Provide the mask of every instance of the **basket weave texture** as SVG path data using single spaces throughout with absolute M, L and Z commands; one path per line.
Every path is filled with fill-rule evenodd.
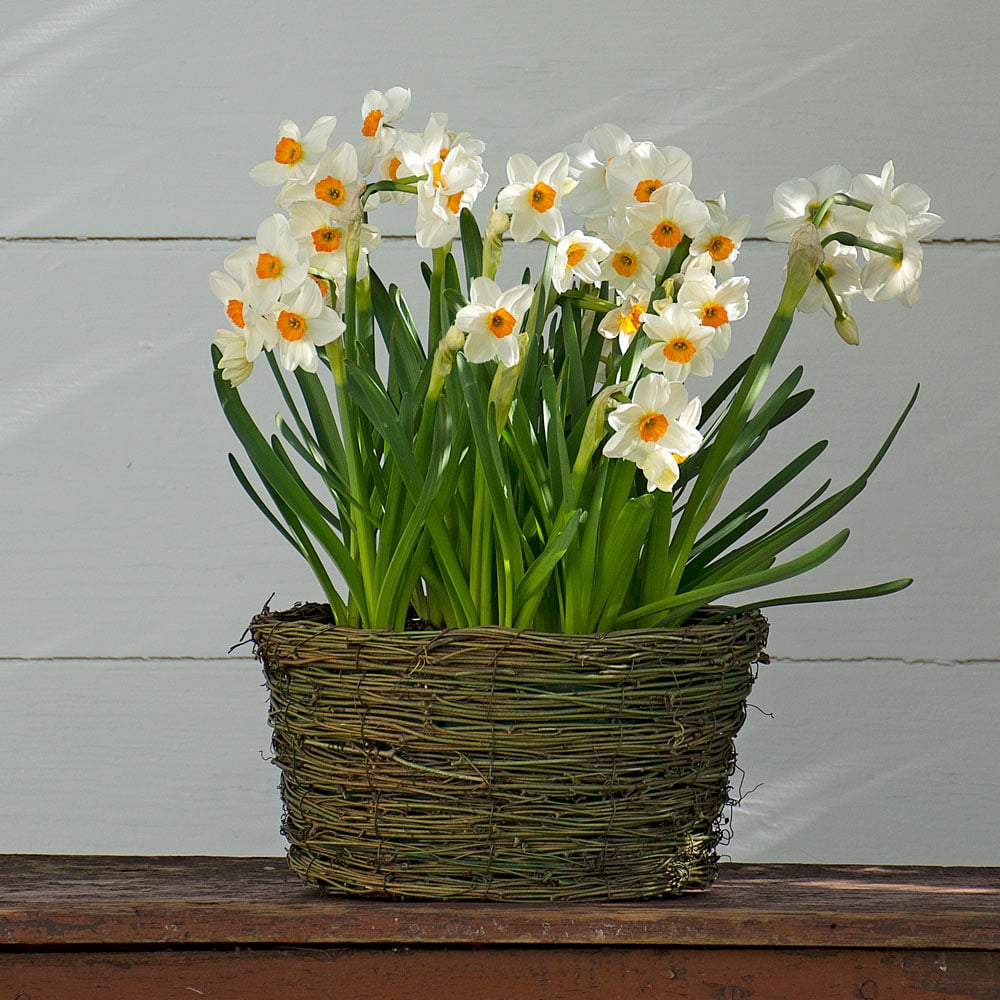
M 743 721 L 755 662 L 762 658 L 768 623 L 757 611 L 710 623 L 703 616 L 682 628 L 621 631 L 598 635 L 550 635 L 495 627 L 436 631 L 377 632 L 335 627 L 324 605 L 300 605 L 287 611 L 255 616 L 250 630 L 269 687 L 274 759 L 280 770 L 289 864 L 306 882 L 334 893 L 419 898 L 535 900 L 640 899 L 708 887 L 716 874 L 718 845 L 735 761 L 733 740 Z

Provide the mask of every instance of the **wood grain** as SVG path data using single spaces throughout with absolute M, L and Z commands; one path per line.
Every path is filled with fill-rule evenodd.
M 431 998 L 497 1000 L 779 1000 L 996 1000 L 1000 986 L 1000 957 L 997 952 L 973 951 L 932 952 L 820 949 L 574 947 L 570 948 L 398 948 L 388 949 L 295 949 L 156 952 L 142 951 L 20 954 L 0 960 L 0 996 L 10 1000 L 106 1000 L 110 997 L 148 1000 L 273 998 L 279 1000 L 424 1000 Z
M 1000 949 L 1000 869 L 957 868 L 724 864 L 712 890 L 654 902 L 590 905 L 455 903 L 359 900 L 323 896 L 302 886 L 278 859 L 132 858 L 11 855 L 0 857 L 0 943 L 22 947 L 130 944 L 274 944 L 511 945 L 515 944 L 740 946 L 854 948 Z

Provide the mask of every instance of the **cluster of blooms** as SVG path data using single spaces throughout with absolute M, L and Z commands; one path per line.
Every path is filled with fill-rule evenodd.
M 828 167 L 807 178 L 797 178 L 781 184 L 775 191 L 772 205 L 765 218 L 765 233 L 770 239 L 785 242 L 804 220 L 815 222 L 825 242 L 825 258 L 798 308 L 812 313 L 822 307 L 838 320 L 837 329 L 850 343 L 857 343 L 856 329 L 845 308 L 851 297 L 861 294 L 870 301 L 897 299 L 909 307 L 918 300 L 923 253 L 918 241 L 936 231 L 944 220 L 929 211 L 930 197 L 919 187 L 910 183 L 895 185 L 893 162 L 887 161 L 879 176 L 864 174 L 853 176 L 840 164 Z
M 631 461 L 641 468 L 651 489 L 669 490 L 679 477 L 679 463 L 701 446 L 699 399 L 689 399 L 684 383 L 689 375 L 708 376 L 730 347 L 732 324 L 747 315 L 749 278 L 734 274 L 734 262 L 751 225 L 748 217 L 729 219 L 724 196 L 699 201 L 691 191 L 692 160 L 682 149 L 634 140 L 615 125 L 592 128 L 583 141 L 538 163 L 523 154 L 512 155 L 488 223 L 490 232 L 525 242 L 541 238 L 550 245 L 552 288 L 561 295 L 578 285 L 593 293 L 606 288 L 601 334 L 626 353 L 641 330 L 627 384 L 631 396 L 607 415 L 612 432 L 602 453 Z M 346 325 L 337 310 L 348 274 L 363 278 L 380 232 L 366 220 L 379 201 L 416 199 L 416 240 L 424 248 L 444 247 L 459 233 L 461 209 L 471 208 L 487 184 L 482 141 L 449 130 L 446 115 L 432 114 L 422 133 L 405 132 L 396 125 L 411 103 L 408 89 L 365 94 L 358 142 L 330 146 L 336 119 L 322 117 L 303 135 L 292 121 L 282 123 L 272 159 L 255 167 L 250 175 L 261 184 L 281 186 L 276 203 L 288 214 L 274 214 L 260 225 L 255 245 L 235 251 L 211 277 L 212 289 L 225 306 L 233 328 L 216 332 L 223 374 L 234 386 L 244 381 L 261 351 L 275 351 L 283 368 L 317 370 L 317 349 L 342 335 Z M 860 292 L 873 301 L 895 297 L 910 305 L 917 297 L 922 255 L 917 240 L 935 230 L 942 220 L 928 212 L 929 198 L 914 185 L 895 186 L 891 162 L 879 176 L 851 176 L 840 166 L 780 186 L 766 220 L 766 235 L 786 241 L 801 223 L 812 220 L 824 236 L 837 234 L 825 247 L 826 258 L 799 308 L 809 312 L 822 306 L 834 314 L 841 336 L 857 342 L 845 302 Z M 469 362 L 515 366 L 522 354 L 519 334 L 533 296 L 528 284 L 505 289 L 485 275 L 471 282 L 469 303 L 455 317 Z M 564 212 L 574 212 L 582 224 L 568 232 Z

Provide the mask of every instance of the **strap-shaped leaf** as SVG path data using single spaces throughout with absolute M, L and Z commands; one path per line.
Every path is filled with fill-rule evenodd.
M 514 626 L 518 628 L 530 628 L 536 611 L 555 570 L 577 534 L 582 511 L 576 510 L 569 513 L 560 529 L 551 536 L 542 551 L 530 565 L 518 585 L 514 595 Z
M 475 218 L 471 211 L 467 208 L 462 208 L 459 218 L 460 237 L 466 275 L 466 289 L 467 295 L 471 295 L 471 286 L 474 279 L 482 275 L 483 267 L 483 238 Z
M 303 489 L 272 450 L 245 408 L 237 391 L 222 376 L 216 367 L 215 372 L 216 390 L 225 416 L 258 474 L 283 500 L 294 514 L 331 556 L 353 595 L 364 595 L 363 579 L 349 551 L 315 506 L 315 497 Z M 216 366 L 221 353 L 213 345 L 213 361 Z
M 620 615 L 613 627 L 649 627 L 659 625 L 672 625 L 684 620 L 691 612 L 727 595 L 770 585 L 812 570 L 833 556 L 845 543 L 849 535 L 849 529 L 844 529 L 830 539 L 798 557 L 759 571 L 667 597 Z

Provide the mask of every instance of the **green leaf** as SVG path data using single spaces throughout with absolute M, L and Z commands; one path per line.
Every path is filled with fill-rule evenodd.
M 543 404 L 546 450 L 553 486 L 553 500 L 557 509 L 572 509 L 576 507 L 571 466 L 568 453 L 565 432 L 565 415 L 561 403 L 560 396 L 551 367 L 546 365 L 541 368 L 541 392 Z
M 818 503 L 790 521 L 766 533 L 741 549 L 729 554 L 714 567 L 709 567 L 701 581 L 704 586 L 734 575 L 739 575 L 771 559 L 790 545 L 809 534 L 842 510 L 864 489 L 873 472 L 884 457 L 916 400 L 918 390 L 915 390 L 906 407 L 875 456 L 864 472 L 851 483 L 827 499 Z
M 516 611 L 514 618 L 514 628 L 530 628 L 536 611 L 555 570 L 576 536 L 580 521 L 582 511 L 576 510 L 569 513 L 560 529 L 550 537 L 543 550 L 528 568 L 517 587 L 514 596 L 514 604 Z
M 483 271 L 483 238 L 475 218 L 471 211 L 467 208 L 463 208 L 459 216 L 460 230 L 460 236 L 466 275 L 466 292 L 471 297 L 471 286 L 474 279 L 481 276 Z
M 631 498 L 618 513 L 612 538 L 602 540 L 602 548 L 597 579 L 598 590 L 595 605 L 599 612 L 595 631 L 602 632 L 613 628 L 633 580 L 633 575 L 629 568 L 638 565 L 641 548 L 645 540 L 654 509 L 655 499 L 650 493 Z
M 229 464 L 238 481 L 257 508 L 287 542 L 293 546 L 300 555 L 304 554 L 301 545 L 292 535 L 269 508 L 257 492 L 244 472 L 233 454 L 229 453 Z
M 215 373 L 215 385 L 223 412 L 261 479 L 273 490 L 332 557 L 353 595 L 360 599 L 364 593 L 363 578 L 350 553 L 315 506 L 316 497 L 303 489 L 271 449 L 244 406 L 238 392 L 224 379 L 216 366 Z M 220 354 L 213 345 L 213 363 L 217 365 Z
M 724 615 L 715 616 L 707 621 L 713 621 L 723 617 L 768 607 L 784 606 L 811 603 L 821 603 L 865 599 L 890 595 L 902 591 L 912 584 L 913 580 L 907 577 L 875 585 L 819 593 L 794 595 L 781 597 L 766 598 L 726 610 Z
M 771 585 L 812 570 L 836 554 L 846 541 L 849 535 L 848 529 L 844 529 L 827 541 L 798 557 L 781 564 L 661 599 L 619 616 L 614 627 L 650 627 L 658 625 L 673 625 L 681 622 L 693 611 L 729 594 Z
M 494 518 L 493 522 L 501 548 L 503 558 L 507 563 L 508 583 L 515 591 L 522 575 L 520 527 L 513 515 L 511 500 L 512 493 L 509 479 L 503 463 L 493 421 L 484 409 L 476 375 L 462 354 L 456 356 L 455 367 L 464 393 L 477 454 L 481 462 L 489 499 Z

